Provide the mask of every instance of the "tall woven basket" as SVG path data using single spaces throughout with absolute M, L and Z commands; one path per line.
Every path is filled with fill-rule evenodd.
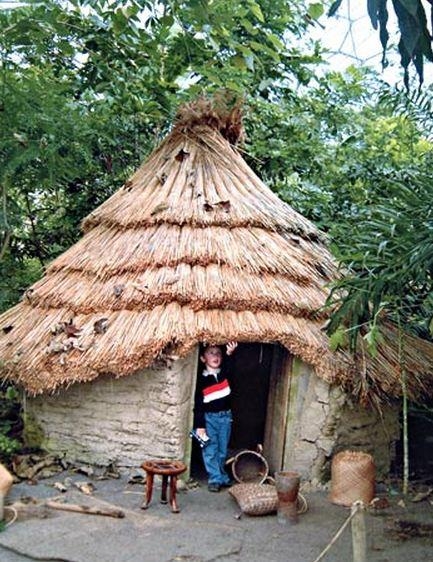
M 345 506 L 350 506 L 355 502 L 360 500 L 365 504 L 369 504 L 374 497 L 375 479 L 375 467 L 373 457 L 368 453 L 353 451 L 344 451 L 335 455 L 332 461 L 331 470 L 331 489 L 329 498 L 332 503 Z

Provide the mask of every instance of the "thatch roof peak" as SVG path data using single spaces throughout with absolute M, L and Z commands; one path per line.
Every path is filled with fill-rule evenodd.
M 244 139 L 244 131 L 242 121 L 242 100 L 237 99 L 233 100 L 227 95 L 217 95 L 210 99 L 203 96 L 192 102 L 180 106 L 176 115 L 174 123 L 174 130 L 191 131 L 198 127 L 207 126 L 217 131 L 234 146 Z
M 241 132 L 241 116 L 239 104 L 218 107 L 216 102 L 202 99 L 184 106 L 179 111 L 175 126 L 171 132 L 130 179 L 101 206 L 84 219 L 82 228 L 86 231 L 100 225 L 124 229 L 167 224 L 180 227 L 188 227 L 259 228 L 271 231 L 283 232 L 313 240 L 324 240 L 324 235 L 309 221 L 284 202 L 264 184 L 247 164 L 237 149 L 222 135 L 238 139 Z

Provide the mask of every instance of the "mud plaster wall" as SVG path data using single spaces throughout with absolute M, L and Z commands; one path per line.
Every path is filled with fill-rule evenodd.
M 197 351 L 160 369 L 149 369 L 118 379 L 102 378 L 90 383 L 76 385 L 54 396 L 44 396 L 27 399 L 27 414 L 44 434 L 43 449 L 64 456 L 67 460 L 103 465 L 114 462 L 120 467 L 139 467 L 146 457 L 184 459 L 189 440 L 186 439 L 192 416 L 191 407 L 192 386 L 197 368 Z
M 393 444 L 399 437 L 398 408 L 385 405 L 381 413 L 353 404 L 349 397 L 339 388 L 330 386 L 316 375 L 313 368 L 295 358 L 293 365 L 290 387 L 287 425 L 285 443 L 284 468 L 298 471 L 315 486 L 330 479 L 330 465 L 333 455 L 342 450 L 360 450 L 372 454 L 376 465 L 377 479 L 381 479 L 388 473 L 394 449 Z

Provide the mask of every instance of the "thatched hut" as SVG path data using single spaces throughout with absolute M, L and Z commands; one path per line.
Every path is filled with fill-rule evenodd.
M 236 354 L 233 448 L 250 447 L 261 441 L 272 470 L 287 467 L 301 470 L 305 477 L 318 478 L 332 452 L 347 446 L 374 452 L 379 469 L 386 470 L 390 460 L 390 443 L 398 434 L 397 415 L 391 403 L 401 392 L 396 333 L 389 327 L 376 357 L 361 356 L 361 362 L 344 351 L 332 351 L 323 326 L 328 316 L 322 307 L 338 271 L 321 232 L 268 189 L 248 166 L 233 144 L 240 132 L 239 110 L 217 114 L 208 102 L 200 102 L 181 111 L 172 131 L 125 185 L 83 221 L 84 237 L 51 264 L 43 278 L 28 290 L 20 303 L 0 317 L 0 351 L 2 376 L 25 389 L 29 435 L 44 447 L 78 461 L 138 467 L 144 457 L 190 458 L 189 431 L 191 424 L 199 342 L 222 343 L 233 339 L 241 343 Z M 410 396 L 414 397 L 433 388 L 433 345 L 408 337 L 405 358 Z M 359 399 L 374 395 L 384 402 L 381 412 L 359 405 Z

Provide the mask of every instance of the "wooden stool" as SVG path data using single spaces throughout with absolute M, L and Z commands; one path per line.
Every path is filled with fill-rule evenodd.
M 151 501 L 152 496 L 154 475 L 162 475 L 162 482 L 161 503 L 167 503 L 167 491 L 168 479 L 170 484 L 169 501 L 173 513 L 178 513 L 180 510 L 176 502 L 177 480 L 177 476 L 185 472 L 187 468 L 185 464 L 178 460 L 151 460 L 143 462 L 142 467 L 146 473 L 146 498 L 141 507 L 143 509 L 147 509 Z

